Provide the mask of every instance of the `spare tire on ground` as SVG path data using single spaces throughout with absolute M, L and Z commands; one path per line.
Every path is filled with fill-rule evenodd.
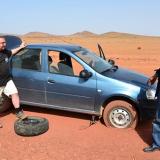
M 47 119 L 45 118 L 40 117 L 28 116 L 27 118 L 23 120 L 19 119 L 15 121 L 14 126 L 15 133 L 22 136 L 34 136 L 39 135 L 46 132 L 49 128 L 49 123 Z

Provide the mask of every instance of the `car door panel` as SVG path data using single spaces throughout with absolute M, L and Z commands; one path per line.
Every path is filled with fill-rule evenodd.
M 71 56 L 73 54 L 66 53 L 62 51 L 55 50 L 48 50 L 48 55 L 47 53 L 46 57 L 51 56 L 53 61 L 56 62 L 58 67 L 59 71 L 58 73 L 48 73 L 46 76 L 46 96 L 47 104 L 54 107 L 62 108 L 70 110 L 80 109 L 93 111 L 94 109 L 95 100 L 96 94 L 96 79 L 94 75 L 90 78 L 85 80 L 79 77 L 79 71 L 75 72 L 75 68 L 74 67 L 81 69 L 80 70 L 84 68 L 76 59 Z M 45 66 L 49 66 L 48 62 Z M 50 69 L 46 69 L 47 72 Z M 61 65 L 59 64 L 63 64 L 63 66 Z
M 28 102 L 26 101 L 37 103 L 45 103 L 45 89 L 44 84 L 43 73 L 39 72 L 26 70 L 18 69 L 13 69 L 12 72 L 13 76 L 14 74 L 14 79 L 13 79 L 18 89 L 19 94 L 20 96 L 20 100 Z
M 61 107 L 78 109 L 93 110 L 94 108 L 95 99 L 96 93 L 96 80 L 93 78 L 91 78 L 87 80 L 82 79 L 78 77 L 70 76 L 55 74 L 49 74 L 46 84 L 46 90 L 47 104 Z M 53 83 L 52 83 L 49 81 L 53 81 Z
M 45 94 L 44 75 L 43 77 L 44 73 L 42 71 L 43 63 L 41 62 L 42 50 L 43 49 L 35 48 L 26 48 L 22 50 L 18 53 L 18 54 L 13 57 L 12 57 L 11 61 L 12 73 L 13 79 L 18 89 L 18 90 L 20 97 L 20 101 L 23 102 L 41 103 L 45 103 Z

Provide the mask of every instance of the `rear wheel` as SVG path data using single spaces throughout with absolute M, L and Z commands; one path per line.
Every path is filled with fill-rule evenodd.
M 125 101 L 121 100 L 117 100 L 110 102 L 105 108 L 103 114 L 103 119 L 106 126 L 111 126 L 117 128 L 135 128 L 137 125 L 138 120 L 138 116 L 136 111 L 133 105 Z

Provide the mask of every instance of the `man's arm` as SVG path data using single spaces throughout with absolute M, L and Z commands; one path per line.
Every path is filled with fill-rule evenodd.
M 157 74 L 154 74 L 153 76 L 148 79 L 147 84 L 150 85 L 154 84 L 157 79 Z
M 23 41 L 20 46 L 16 48 L 11 50 L 12 55 L 16 54 L 18 51 L 27 46 L 25 44 Z

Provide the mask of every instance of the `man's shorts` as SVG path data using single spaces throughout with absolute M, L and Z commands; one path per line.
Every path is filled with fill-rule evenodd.
M 6 85 L 3 92 L 5 92 L 3 93 L 9 97 L 13 94 L 19 93 L 18 92 L 18 91 L 13 81 L 11 80 L 9 80 Z

